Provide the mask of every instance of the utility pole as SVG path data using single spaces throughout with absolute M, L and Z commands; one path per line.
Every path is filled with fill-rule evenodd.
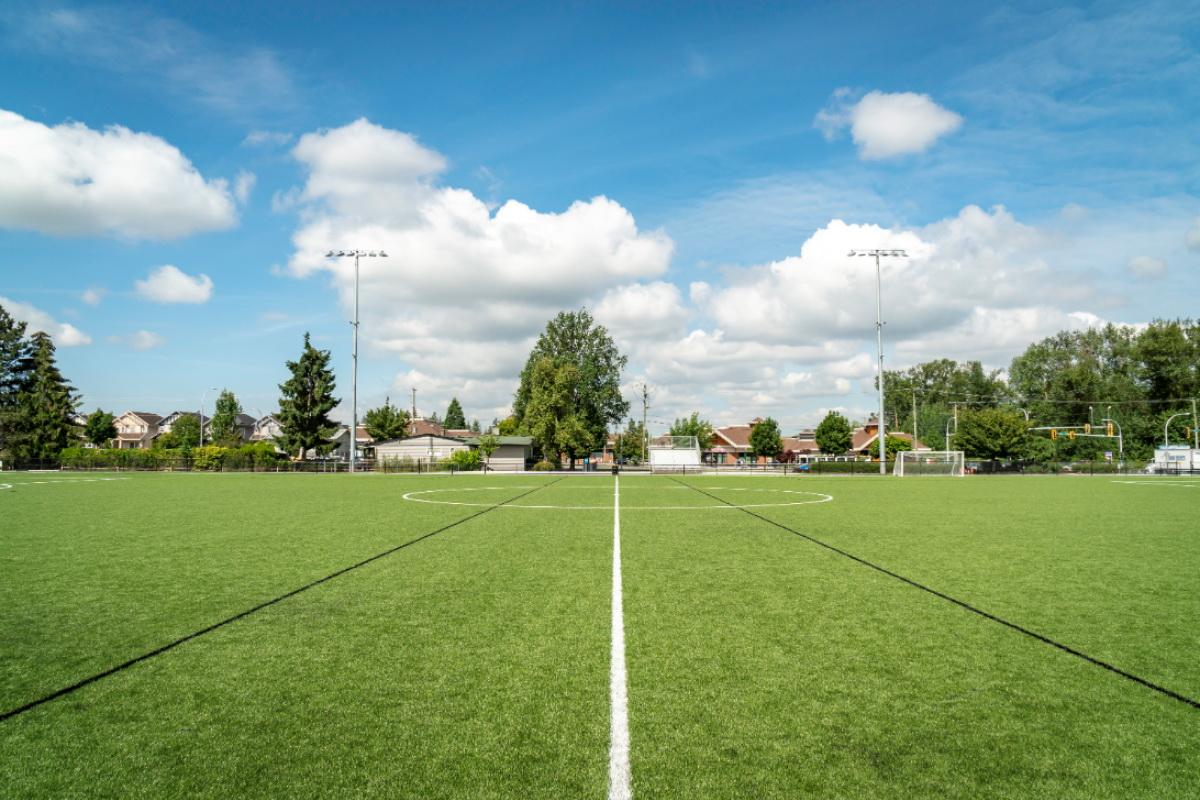
M 417 413 L 416 408 L 416 403 L 415 401 L 417 390 L 414 386 L 411 390 L 412 394 L 412 411 L 411 420 L 415 423 Z
M 913 421 L 912 430 L 913 447 L 916 448 L 917 434 L 918 425 L 917 418 L 916 389 L 914 387 L 912 395 L 912 417 Z
M 648 389 L 645 383 L 642 383 L 642 390 L 643 414 L 642 444 L 642 463 L 645 464 L 647 455 L 647 432 L 646 427 L 647 423 L 648 403 Z
M 1200 417 L 1197 416 L 1197 402 L 1196 398 L 1192 398 L 1193 431 L 1194 443 L 1193 445 L 1194 449 L 1200 450 Z

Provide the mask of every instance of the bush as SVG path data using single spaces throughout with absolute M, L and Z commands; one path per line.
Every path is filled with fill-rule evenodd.
M 533 471 L 551 471 L 555 469 L 555 465 L 549 461 L 543 460 L 534 464 L 532 468 Z
M 192 467 L 196 470 L 217 471 L 221 470 L 228 453 L 227 448 L 210 445 L 193 449 Z
M 460 450 L 454 452 L 449 459 L 447 459 L 446 466 L 454 470 L 467 471 L 476 471 L 481 469 L 483 461 L 481 454 L 476 450 Z

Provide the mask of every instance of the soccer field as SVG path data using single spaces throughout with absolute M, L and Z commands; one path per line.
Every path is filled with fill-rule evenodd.
M 646 477 L 511 475 L 404 476 L 56 473 L 0 475 L 0 795 L 7 797 L 610 797 L 615 522 L 618 518 L 631 790 L 639 798 L 882 797 L 1196 797 L 1200 787 L 1200 479 L 1048 477 L 986 478 Z

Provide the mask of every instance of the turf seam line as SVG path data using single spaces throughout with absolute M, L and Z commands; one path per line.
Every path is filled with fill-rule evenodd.
M 1196 709 L 1200 710 L 1200 701 L 1124 670 L 1114 665 L 1018 624 L 1005 619 L 945 593 L 855 555 L 748 509 L 739 507 L 740 510 L 756 518 L 876 571 L 905 583 L 989 620 L 995 622 L 1115 674 L 1121 677 Z M 672 477 L 671 479 L 719 502 L 732 506 L 733 504 L 692 485 Z
M 504 505 L 514 502 L 562 480 L 560 477 L 500 503 L 480 510 L 449 524 L 338 570 L 182 637 L 46 695 L 0 714 L 0 722 L 6 721 L 54 700 L 70 694 L 91 684 L 176 648 L 188 642 L 325 583 L 474 519 Z

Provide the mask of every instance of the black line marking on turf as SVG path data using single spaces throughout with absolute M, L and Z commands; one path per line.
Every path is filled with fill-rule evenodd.
M 169 651 L 183 644 L 320 585 L 465 523 L 508 503 L 514 502 L 562 480 L 560 477 L 500 503 L 478 511 L 449 524 L 348 566 L 203 628 L 179 638 L 169 643 L 13 709 L 0 713 L 0 723 L 17 716 L 51 701 L 72 693 L 91 684 Z
M 793 534 L 862 565 L 942 599 L 991 621 L 995 622 L 1143 686 L 1199 710 L 1200 700 L 1179 693 L 1108 663 L 1030 629 L 1002 618 L 954 597 L 876 564 L 748 509 L 739 507 L 744 512 L 771 525 Z M 730 506 L 734 504 L 701 489 L 672 477 L 673 480 L 711 498 Z

